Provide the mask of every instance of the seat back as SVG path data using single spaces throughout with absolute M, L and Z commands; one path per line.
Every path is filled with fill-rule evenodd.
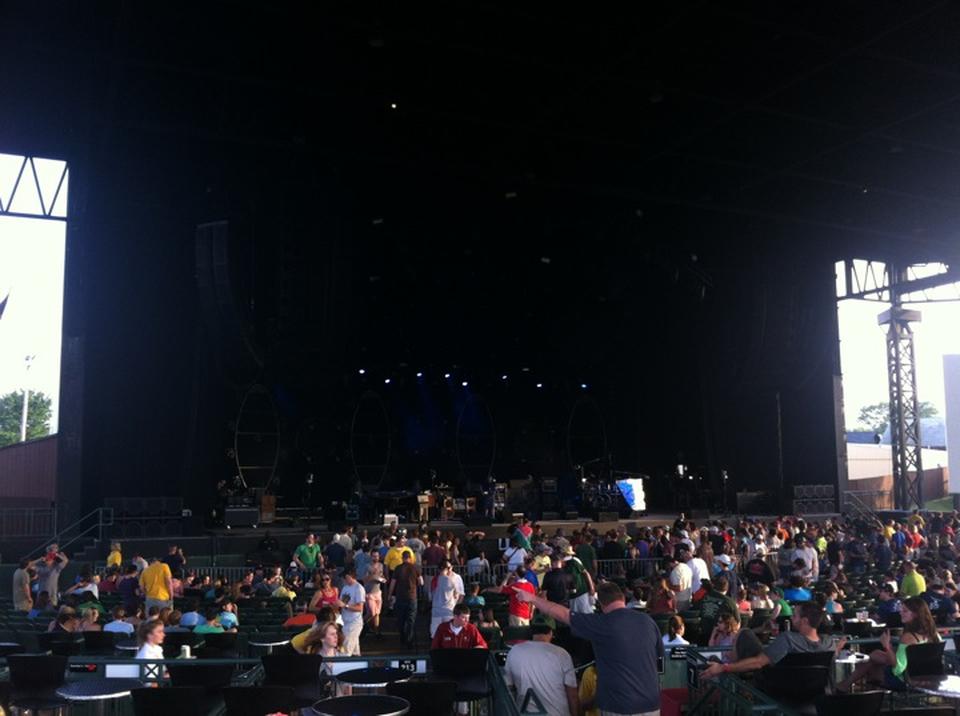
M 236 653 L 238 648 L 238 633 L 226 632 L 228 633 L 212 633 L 204 635 L 204 646 L 210 649 L 214 649 L 226 653 Z
M 230 685 L 235 668 L 233 664 L 202 664 L 197 663 L 189 665 L 179 665 L 169 664 L 167 667 L 173 687 L 197 687 L 202 688 L 208 693 L 218 693 L 223 689 Z
M 411 706 L 408 716 L 449 716 L 452 712 L 453 706 L 457 693 L 457 683 L 453 681 L 412 681 L 396 682 L 388 684 L 386 690 L 387 694 L 405 699 L 410 702 Z
M 173 658 L 178 657 L 182 646 L 189 646 L 194 649 L 201 640 L 201 635 L 189 632 L 177 632 L 165 633 L 164 642 L 162 646 L 165 658 Z
M 820 697 L 816 702 L 817 716 L 874 716 L 880 713 L 882 706 L 885 692 L 880 690 L 855 693 L 836 693 Z
M 944 675 L 943 654 L 946 642 L 940 641 L 906 646 L 907 664 L 907 676 L 912 677 L 939 675 Z
M 286 686 L 261 686 L 257 687 L 234 687 L 226 688 L 222 691 L 226 708 L 226 716 L 261 716 L 272 713 L 290 713 L 297 708 L 294 689 Z
M 316 654 L 280 653 L 266 654 L 261 657 L 265 675 L 265 685 L 295 686 L 316 683 L 319 677 L 319 672 L 323 661 L 321 656 Z
M 37 634 L 38 645 L 41 651 L 49 651 L 56 655 L 63 656 L 71 656 L 80 654 L 83 648 L 83 638 L 75 633 L 55 632 L 47 632 Z
M 502 633 L 500 629 L 496 627 L 480 627 L 478 630 L 488 645 L 489 648 L 495 650 L 500 649 L 502 645 Z
M 830 667 L 824 666 L 783 666 L 779 664 L 763 669 L 758 680 L 758 688 L 776 700 L 780 700 L 792 703 L 799 703 L 810 704 L 825 693 L 830 677 Z
M 111 632 L 95 631 L 82 633 L 84 642 L 83 647 L 84 651 L 89 652 L 113 652 L 115 639 L 115 635 Z
M 64 684 L 68 658 L 61 655 L 33 654 L 15 654 L 7 657 L 7 663 L 10 673 L 10 680 L 17 691 L 41 691 L 52 690 Z
M 790 652 L 777 663 L 776 667 L 789 667 L 818 666 L 831 667 L 836 653 L 832 650 L 826 650 L 814 652 Z
M 178 716 L 206 716 L 205 692 L 203 688 L 197 687 L 178 687 L 174 686 L 166 688 L 152 688 L 134 689 L 131 693 L 135 716 L 170 716 L 174 713 Z
M 454 678 L 480 676 L 486 673 L 489 650 L 485 649 L 432 649 L 430 653 L 433 671 L 439 676 Z

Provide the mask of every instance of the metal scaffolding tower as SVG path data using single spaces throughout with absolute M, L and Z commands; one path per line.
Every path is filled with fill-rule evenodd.
M 896 509 L 907 510 L 923 506 L 922 491 L 922 465 L 921 430 L 916 382 L 914 335 L 910 324 L 920 321 L 921 316 L 919 311 L 905 309 L 896 303 L 878 317 L 878 324 L 888 326 L 886 339 L 890 414 L 891 443 L 894 489 L 894 503 Z
M 868 260 L 847 259 L 844 263 L 842 282 L 837 291 L 837 300 L 858 299 L 882 302 L 891 306 L 878 316 L 878 325 L 888 326 L 886 340 L 890 413 L 891 447 L 893 462 L 894 502 L 896 509 L 905 510 L 923 507 L 921 430 L 916 378 L 914 336 L 911 324 L 921 321 L 920 311 L 904 308 L 905 303 L 924 303 L 960 299 L 960 269 L 943 264 L 932 265 L 922 264 L 899 265 Z M 951 295 L 934 295 L 934 289 L 950 287 Z

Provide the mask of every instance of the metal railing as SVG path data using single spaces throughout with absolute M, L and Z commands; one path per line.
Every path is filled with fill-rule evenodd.
M 25 557 L 32 558 L 43 553 L 49 545 L 56 543 L 62 551 L 82 539 L 95 536 L 97 540 L 102 540 L 104 535 L 104 528 L 113 525 L 113 510 L 109 508 L 96 508 L 65 528 L 52 534 L 48 539 L 28 553 Z
M 27 507 L 29 508 L 6 508 L 0 509 L 0 538 L 11 538 L 38 537 L 55 533 L 57 512 L 55 507 L 47 508 Z
M 736 716 L 759 713 L 781 716 L 799 716 L 796 712 L 781 704 L 733 674 L 723 674 L 713 679 L 701 679 L 700 673 L 709 663 L 707 658 L 701 650 L 694 647 L 688 647 L 686 652 L 689 696 L 686 713 L 691 716 Z M 713 647 L 705 651 L 717 651 Z

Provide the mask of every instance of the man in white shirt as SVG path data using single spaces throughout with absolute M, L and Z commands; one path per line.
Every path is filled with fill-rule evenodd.
M 798 536 L 795 540 L 796 548 L 793 554 L 794 561 L 799 558 L 804 560 L 805 566 L 810 570 L 812 582 L 818 581 L 819 575 L 819 560 L 817 552 L 813 547 L 809 541 L 802 536 Z
M 353 567 L 346 567 L 343 573 L 343 585 L 340 591 L 340 604 L 344 638 L 343 647 L 345 655 L 356 656 L 361 656 L 359 640 L 363 627 L 363 612 L 366 596 L 364 588 L 356 579 L 356 574 Z
M 691 595 L 700 590 L 701 580 L 705 578 L 709 579 L 710 575 L 705 561 L 699 556 L 693 556 L 688 552 L 686 552 L 687 558 L 686 564 L 690 569 L 692 574 L 691 583 Z M 698 550 L 698 555 L 701 553 Z
M 517 705 L 524 712 L 540 710 L 552 716 L 576 716 L 579 712 L 579 702 L 576 676 L 571 656 L 567 651 L 550 643 L 553 636 L 554 622 L 552 618 L 539 614 L 533 620 L 531 626 L 532 640 L 516 644 L 509 652 L 504 669 L 504 674 L 507 684 L 515 688 Z M 542 709 L 534 708 L 534 695 Z M 530 704 L 524 708 L 529 698 Z
M 432 601 L 430 634 L 432 638 L 441 624 L 453 618 L 453 608 L 461 601 L 465 594 L 464 584 L 461 577 L 452 570 L 451 562 L 445 559 L 441 564 L 436 586 L 432 594 Z
M 691 568 L 684 562 L 669 558 L 668 564 L 672 562 L 673 566 L 669 575 L 669 581 L 671 589 L 675 592 L 676 598 L 676 607 L 678 612 L 688 609 L 690 605 L 692 597 L 692 582 L 693 576 Z

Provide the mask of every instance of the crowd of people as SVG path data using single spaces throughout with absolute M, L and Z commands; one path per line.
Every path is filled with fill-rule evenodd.
M 482 531 L 468 532 L 463 539 L 425 526 L 407 532 L 394 525 L 372 534 L 349 528 L 322 542 L 309 533 L 287 562 L 258 564 L 233 583 L 190 571 L 183 550 L 172 544 L 166 555 L 147 560 L 138 554 L 125 561 L 120 544 L 113 544 L 103 576 L 84 566 L 73 583 L 62 589 L 58 578 L 69 560 L 54 544 L 38 560 L 22 561 L 13 579 L 14 604 L 31 618 L 47 620 L 50 631 L 102 630 L 139 636 L 145 658 L 155 658 L 164 634 L 188 629 L 203 633 L 237 630 L 247 600 L 279 598 L 289 605 L 287 627 L 303 626 L 290 645 L 302 653 L 361 655 L 361 638 L 381 639 L 383 614 L 392 612 L 403 649 L 417 649 L 419 617 L 428 613 L 431 648 L 486 648 L 487 629 L 526 627 L 530 639 L 510 649 L 504 672 L 520 698 L 532 689 L 550 713 L 578 713 L 586 705 L 607 713 L 647 713 L 659 704 L 656 662 L 666 648 L 695 644 L 725 648 L 722 659 L 705 670 L 705 677 L 754 671 L 776 663 L 788 653 L 841 649 L 845 641 L 829 632 L 840 623 L 852 581 L 876 594 L 871 617 L 904 630 L 897 643 L 888 632 L 880 636 L 881 648 L 837 687 L 842 690 L 865 678 L 891 688 L 902 687 L 907 645 L 940 639 L 936 628 L 954 625 L 960 612 L 960 596 L 953 576 L 958 560 L 958 514 L 913 514 L 901 522 L 835 519 L 809 521 L 799 518 L 716 520 L 699 525 L 681 515 L 671 524 L 599 531 L 586 522 L 580 529 L 547 531 L 525 518 L 509 528 L 505 544 L 495 547 Z M 594 663 L 578 680 L 573 665 L 577 642 L 591 644 Z M 118 593 L 121 602 L 108 616 L 99 604 L 99 594 Z M 507 625 L 500 625 L 488 602 L 506 602 Z M 266 535 L 260 553 L 277 553 L 276 541 Z M 174 610 L 175 597 L 191 597 L 187 610 Z

